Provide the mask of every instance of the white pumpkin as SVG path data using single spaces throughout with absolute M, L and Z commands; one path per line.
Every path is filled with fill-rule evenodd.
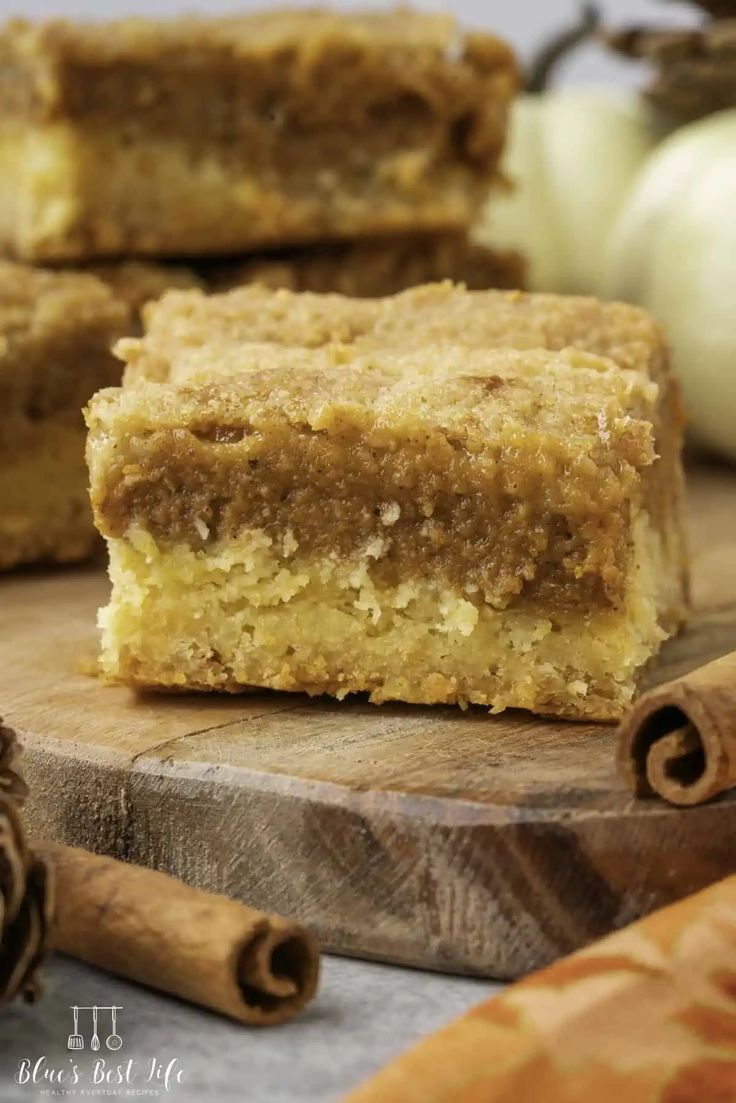
M 605 296 L 634 302 L 647 308 L 665 325 L 671 341 L 674 367 L 683 384 L 686 409 L 692 434 L 704 444 L 736 460 L 736 111 L 731 109 L 682 128 L 664 142 L 648 160 L 622 208 L 611 234 L 601 287 Z
M 637 94 L 599 89 L 563 90 L 519 97 L 512 111 L 503 169 L 515 187 L 506 194 L 493 193 L 475 235 L 489 245 L 519 249 L 528 260 L 527 286 L 533 290 L 595 294 L 599 292 L 604 258 L 612 225 L 633 180 L 657 140 L 648 111 Z

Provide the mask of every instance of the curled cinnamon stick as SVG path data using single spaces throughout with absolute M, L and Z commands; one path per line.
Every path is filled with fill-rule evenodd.
M 736 1099 L 736 877 L 730 877 L 613 935 L 508 988 L 502 996 L 484 1002 L 405 1054 L 347 1097 L 345 1103 L 569 1103 L 586 1100 L 592 1103 L 712 1103 Z
M 618 735 L 618 764 L 621 774 L 637 796 L 659 795 L 670 803 L 681 806 L 697 805 L 736 785 L 736 651 L 644 694 L 620 724 Z
M 51 947 L 101 968 L 209 1008 L 247 1024 L 266 1025 L 290 1020 L 313 997 L 318 983 L 319 959 L 317 943 L 309 932 L 287 920 L 260 912 L 224 897 L 202 892 L 162 873 L 55 843 L 37 844 L 36 850 L 53 870 L 56 884 L 56 907 L 51 933 Z

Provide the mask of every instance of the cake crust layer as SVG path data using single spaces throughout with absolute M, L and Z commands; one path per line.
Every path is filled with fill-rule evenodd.
M 657 540 L 642 517 L 634 532 L 635 551 L 625 608 L 577 614 L 493 610 L 459 590 L 427 577 L 407 577 L 396 585 L 376 577 L 371 556 L 306 555 L 291 544 L 275 543 L 261 530 L 249 530 L 222 546 L 196 550 L 185 545 L 162 548 L 140 528 L 111 543 L 111 575 L 115 600 L 99 614 L 103 638 L 103 669 L 109 678 L 131 685 L 238 693 L 255 686 L 344 697 L 353 692 L 366 692 L 375 704 L 395 699 L 417 704 L 478 704 L 498 712 L 510 706 L 573 719 L 615 720 L 632 696 L 635 673 L 664 637 L 651 600 L 663 562 L 657 556 Z

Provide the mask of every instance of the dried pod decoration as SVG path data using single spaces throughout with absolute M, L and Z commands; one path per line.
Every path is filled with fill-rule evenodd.
M 701 10 L 707 12 L 713 19 L 721 19 L 736 18 L 736 0 L 693 0 L 694 6 Z
M 40 993 L 39 969 L 45 950 L 50 925 L 51 891 L 48 871 L 44 863 L 35 857 L 26 842 L 20 810 L 27 793 L 26 786 L 13 766 L 16 743 L 14 732 L 0 722 L 0 1006 L 20 995 L 32 1002 Z
M 701 0 L 695 6 L 705 17 L 701 25 L 693 28 L 633 26 L 615 30 L 603 29 L 600 7 L 593 3 L 581 3 L 578 20 L 545 42 L 528 69 L 526 87 L 529 92 L 542 92 L 551 85 L 560 65 L 581 46 L 592 41 L 599 41 L 621 56 L 647 63 L 654 72 L 642 94 L 660 115 L 666 129 L 726 109 L 736 107 L 736 0 Z
M 579 47 L 596 38 L 600 30 L 602 18 L 598 7 L 591 3 L 583 3 L 580 8 L 578 19 L 545 41 L 531 61 L 526 73 L 525 88 L 529 93 L 543 93 L 550 85 L 557 69 L 564 60 Z
M 632 27 L 604 35 L 608 45 L 621 55 L 647 62 L 654 72 L 643 93 L 652 105 L 678 122 L 690 121 L 720 110 L 736 107 L 736 0 L 703 0 L 697 6 L 709 16 L 700 27 L 684 29 Z

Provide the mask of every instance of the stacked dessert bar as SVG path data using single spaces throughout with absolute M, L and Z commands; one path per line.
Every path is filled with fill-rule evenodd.
M 406 12 L 341 15 L 315 10 L 276 12 L 233 18 L 76 24 L 10 21 L 0 33 L 0 251 L 13 262 L 0 267 L 0 395 L 8 396 L 0 443 L 0 567 L 41 559 L 71 560 L 90 553 L 92 528 L 85 511 L 80 407 L 96 389 L 115 381 L 116 365 L 108 350 L 113 338 L 136 330 L 140 306 L 170 285 L 229 287 L 243 282 L 379 296 L 445 276 L 478 287 L 520 285 L 519 259 L 470 244 L 467 231 L 498 174 L 508 106 L 518 81 L 513 56 L 493 35 L 461 34 L 450 18 Z
M 495 172 L 504 141 L 507 104 L 517 85 L 514 61 L 510 50 L 492 35 L 460 35 L 452 19 L 406 11 L 352 15 L 282 10 L 248 17 L 76 25 L 11 23 L 0 40 L 0 56 L 5 72 L 1 157 L 6 170 L 0 230 L 3 241 L 21 257 L 38 261 L 86 259 L 90 256 L 214 254 L 335 239 L 467 230 Z

